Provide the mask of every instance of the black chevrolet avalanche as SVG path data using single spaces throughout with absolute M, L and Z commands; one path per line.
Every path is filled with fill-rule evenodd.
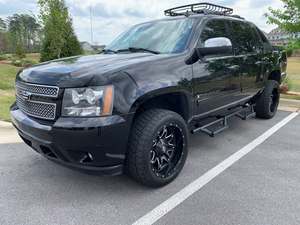
M 12 121 L 25 143 L 50 160 L 68 167 L 94 174 L 115 175 L 125 173 L 146 186 L 158 187 L 168 184 L 176 178 L 183 168 L 188 154 L 189 133 L 203 132 L 212 137 L 228 127 L 228 120 L 235 115 L 245 120 L 252 116 L 267 119 L 274 117 L 280 100 L 279 86 L 286 74 L 287 61 L 285 53 L 271 46 L 264 34 L 253 24 L 238 16 L 232 15 L 233 10 L 226 7 L 204 3 L 200 3 L 170 9 L 165 11 L 166 18 L 137 25 L 128 30 L 107 46 L 101 54 L 88 56 L 79 56 L 46 62 L 23 70 L 16 76 L 16 102 L 11 108 Z

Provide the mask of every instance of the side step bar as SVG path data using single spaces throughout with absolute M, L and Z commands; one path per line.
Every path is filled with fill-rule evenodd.
M 228 124 L 228 120 L 232 117 L 236 116 L 243 120 L 246 120 L 251 118 L 255 116 L 254 105 L 247 104 L 240 109 L 230 114 L 218 119 L 218 117 L 216 120 L 205 125 L 197 128 L 193 130 L 192 131 L 193 134 L 198 132 L 202 132 L 210 136 L 210 137 L 214 137 L 216 135 L 229 128 Z M 212 127 L 215 125 L 220 125 L 222 126 L 216 129 L 212 129 Z

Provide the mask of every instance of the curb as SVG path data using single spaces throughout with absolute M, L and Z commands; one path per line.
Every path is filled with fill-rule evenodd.
M 285 94 L 289 95 L 294 96 L 300 96 L 300 92 L 296 92 L 289 91 Z
M 3 121 L 0 121 L 0 128 L 13 128 L 13 125 L 11 123 Z
M 289 103 L 295 105 L 299 106 L 300 108 L 300 100 L 290 99 L 281 98 L 280 101 L 281 102 Z
M 284 111 L 299 112 L 300 110 L 300 100 L 289 99 L 281 98 L 280 101 L 279 109 Z

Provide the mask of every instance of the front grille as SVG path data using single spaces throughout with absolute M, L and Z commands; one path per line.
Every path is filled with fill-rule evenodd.
M 59 89 L 58 87 L 40 85 L 36 85 L 24 83 L 19 83 L 19 81 L 16 85 L 16 101 L 17 105 L 21 111 L 33 117 L 48 120 L 55 120 L 57 108 L 57 104 L 50 100 L 49 98 L 54 98 L 58 97 Z
M 18 91 L 26 91 L 30 92 L 30 93 L 38 96 L 49 97 L 57 98 L 58 97 L 59 89 L 58 87 L 41 85 L 30 84 L 21 82 L 17 82 L 16 85 L 16 87 Z

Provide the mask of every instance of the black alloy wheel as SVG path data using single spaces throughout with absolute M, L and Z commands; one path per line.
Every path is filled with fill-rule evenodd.
M 153 146 L 150 152 L 150 162 L 151 168 L 155 175 L 162 178 L 168 178 L 176 170 L 177 166 L 182 159 L 183 153 L 183 148 L 185 144 L 184 139 L 184 135 L 181 128 L 174 124 L 170 123 L 162 128 L 158 133 L 157 137 L 153 141 Z
M 126 165 L 127 173 L 135 180 L 149 187 L 160 187 L 166 185 L 174 180 L 180 173 L 185 163 L 188 152 L 187 146 L 188 144 L 188 131 L 186 123 L 180 115 L 172 111 L 161 109 L 151 109 L 142 113 L 135 120 L 129 142 L 129 146 L 126 161 Z

